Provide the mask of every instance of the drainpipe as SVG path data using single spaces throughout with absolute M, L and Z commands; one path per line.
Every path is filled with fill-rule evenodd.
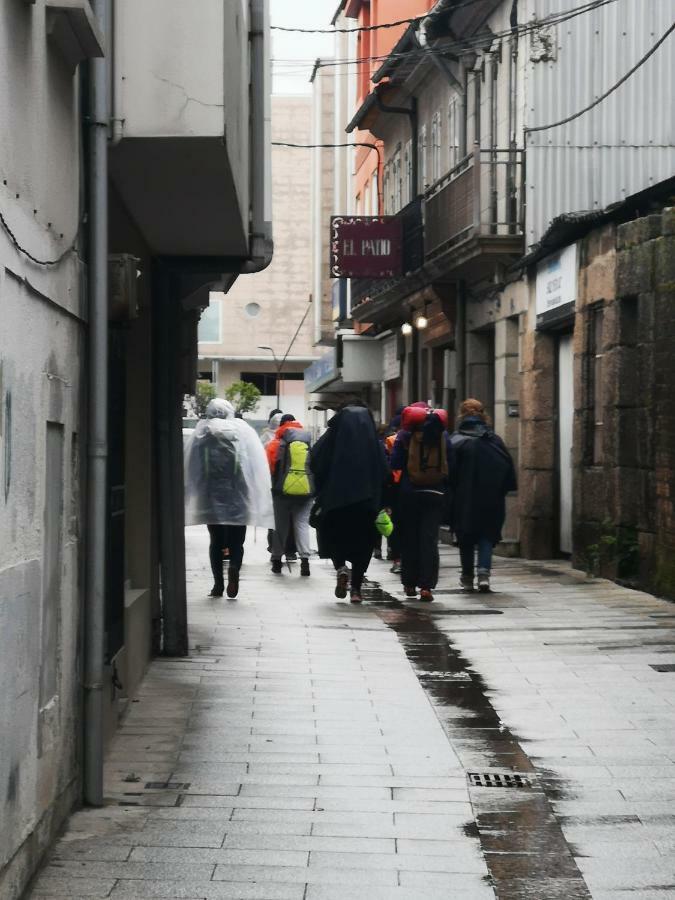
M 418 193 L 418 169 L 419 165 L 418 154 L 418 136 L 419 132 L 418 121 L 418 103 L 416 97 L 412 97 L 410 107 L 393 106 L 384 104 L 376 88 L 374 92 L 376 107 L 382 112 L 386 114 L 393 114 L 406 115 L 409 119 L 411 131 L 411 149 L 412 153 L 411 164 L 411 178 L 415 195 Z
M 509 224 L 509 233 L 516 233 L 519 223 L 518 197 L 517 154 L 518 101 L 518 0 L 513 0 L 510 18 L 511 34 L 509 41 L 509 169 L 508 173 L 509 205 L 507 220 Z
M 108 232 L 107 141 L 109 121 L 108 83 L 109 52 L 106 47 L 106 57 L 90 61 L 90 95 L 87 114 L 89 133 L 89 327 L 88 416 L 87 553 L 84 661 L 84 798 L 89 805 L 101 806 L 103 801 L 103 701 L 107 488 L 108 340 Z M 104 37 L 108 34 L 108 0 L 92 0 L 92 7 Z
M 463 280 L 458 283 L 457 294 L 455 339 L 456 347 L 456 401 L 461 402 L 466 398 L 466 392 L 467 388 L 466 381 L 466 327 L 467 293 L 466 284 Z
M 271 114 L 270 31 L 269 0 L 250 0 L 251 91 L 250 96 L 250 135 L 249 150 L 251 158 L 250 181 L 251 228 L 249 238 L 249 258 L 243 265 L 240 271 L 244 274 L 259 272 L 267 268 L 273 258 L 271 175 Z

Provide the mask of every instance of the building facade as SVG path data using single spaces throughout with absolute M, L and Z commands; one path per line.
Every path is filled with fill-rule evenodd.
M 390 414 L 398 403 L 422 399 L 454 409 L 462 396 L 479 396 L 518 464 L 522 490 L 509 499 L 503 551 L 538 558 L 568 555 L 579 561 L 584 551 L 583 477 L 574 462 L 580 452 L 575 424 L 580 402 L 578 377 L 579 309 L 584 300 L 585 247 L 554 240 L 556 222 L 562 230 L 583 215 L 599 216 L 616 204 L 625 204 L 624 215 L 640 215 L 635 199 L 663 184 L 673 176 L 674 120 L 668 94 L 675 60 L 667 42 L 649 52 L 670 25 L 668 12 L 659 4 L 625 10 L 619 2 L 578 9 L 573 5 L 530 0 L 466 4 L 438 0 L 423 20 L 411 20 L 387 56 L 369 70 L 367 87 L 361 70 L 356 107 L 345 127 L 354 135 L 367 132 L 382 146 L 382 213 L 401 222 L 402 252 L 400 276 L 384 279 L 351 279 L 352 315 L 369 336 L 388 340 L 386 379 L 385 411 Z M 363 184 L 355 177 L 353 194 L 363 197 Z M 628 80 L 620 80 L 638 63 Z
M 0 15 L 0 470 L 0 622 L 4 636 L 0 667 L 0 897 L 18 899 L 46 848 L 75 803 L 103 803 L 102 760 L 104 749 L 154 653 L 183 654 L 188 650 L 183 553 L 181 400 L 196 378 L 197 320 L 213 286 L 227 290 L 238 276 L 264 267 L 271 257 L 271 224 L 265 190 L 269 73 L 267 8 L 263 2 L 204 3 L 199 15 L 174 0 L 4 3 Z

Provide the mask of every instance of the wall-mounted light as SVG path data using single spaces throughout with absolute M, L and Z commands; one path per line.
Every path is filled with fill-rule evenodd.
M 422 330 L 427 328 L 428 324 L 428 320 L 426 316 L 420 314 L 415 321 L 415 325 L 417 329 Z
M 412 334 L 413 330 L 412 324 L 408 322 L 404 322 L 401 327 L 401 333 L 406 336 Z

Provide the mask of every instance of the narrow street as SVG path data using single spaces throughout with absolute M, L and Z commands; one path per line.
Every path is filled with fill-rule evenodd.
M 387 563 L 372 563 L 367 603 L 358 608 L 332 598 L 333 575 L 325 563 L 314 561 L 311 579 L 269 575 L 263 534 L 250 535 L 239 601 L 210 600 L 206 529 L 187 531 L 191 656 L 183 660 L 154 660 L 108 755 L 104 808 L 76 812 L 29 895 L 35 898 L 279 898 L 317 900 L 358 898 L 548 900 L 656 900 L 675 897 L 675 612 L 671 604 L 602 580 L 590 581 L 565 565 L 496 560 L 493 595 L 464 595 L 457 590 L 456 552 L 442 547 L 443 574 L 434 606 L 404 602 Z

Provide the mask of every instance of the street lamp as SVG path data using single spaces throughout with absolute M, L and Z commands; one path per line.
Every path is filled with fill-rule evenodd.
M 258 346 L 258 349 L 265 350 L 271 352 L 273 358 L 277 373 L 276 385 L 277 389 L 277 400 L 276 405 L 277 409 L 280 408 L 280 381 L 284 360 L 280 364 L 273 348 L 268 346 Z

